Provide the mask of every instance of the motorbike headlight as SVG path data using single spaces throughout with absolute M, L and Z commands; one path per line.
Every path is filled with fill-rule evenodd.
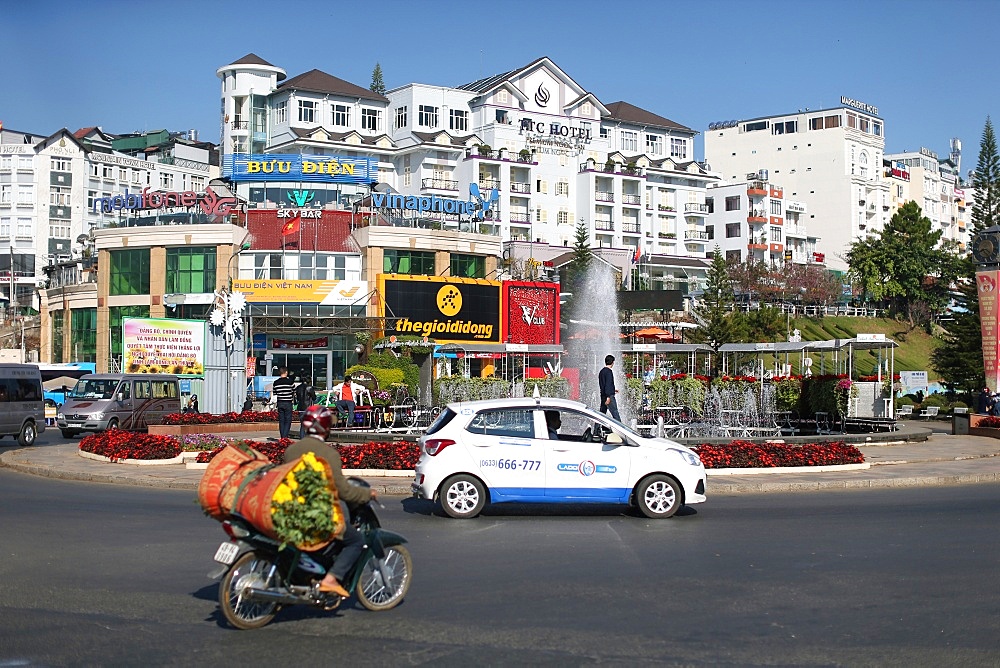
M 99 420 L 103 419 L 105 413 L 101 412 L 94 412 L 96 413 L 91 413 L 89 417 L 94 420 Z

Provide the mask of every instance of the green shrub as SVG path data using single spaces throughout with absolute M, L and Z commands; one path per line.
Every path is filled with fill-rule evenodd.
M 944 394 L 936 393 L 925 396 L 922 403 L 924 407 L 932 406 L 936 406 L 940 408 L 943 408 L 948 405 L 948 401 Z
M 905 405 L 913 406 L 915 402 L 908 396 L 904 396 L 896 399 L 895 402 L 895 408 L 899 409 L 898 408 Z
M 460 376 L 436 378 L 433 385 L 433 396 L 435 405 L 445 405 L 453 402 L 464 401 L 475 401 L 488 399 L 505 398 L 510 396 L 510 383 L 504 379 L 493 377 L 476 377 L 468 378 Z
M 347 369 L 346 374 L 353 375 L 360 371 L 365 371 L 370 373 L 377 379 L 379 388 L 385 390 L 395 383 L 405 383 L 404 372 L 399 369 L 384 368 L 365 365 L 356 365 Z
M 365 367 L 372 369 L 396 369 L 402 372 L 403 376 L 401 381 L 407 385 L 411 394 L 416 395 L 420 380 L 420 369 L 409 357 L 404 355 L 397 357 L 389 352 L 372 353 L 368 358 Z M 399 379 L 392 382 L 400 382 Z M 380 386 L 382 382 L 379 378 Z
M 542 378 L 531 378 L 525 379 L 524 386 L 524 396 L 528 397 L 533 396 L 535 387 L 538 387 L 540 395 L 544 397 L 562 398 L 569 399 L 570 389 L 569 383 L 566 378 L 559 376 L 547 376 Z

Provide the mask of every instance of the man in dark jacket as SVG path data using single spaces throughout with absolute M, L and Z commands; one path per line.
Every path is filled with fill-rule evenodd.
M 600 412 L 605 413 L 610 412 L 611 416 L 617 421 L 621 421 L 620 415 L 617 406 L 616 398 L 617 390 L 615 386 L 613 371 L 613 365 L 616 358 L 612 355 L 607 355 L 605 359 L 605 366 L 599 373 L 600 401 Z
M 992 406 L 992 398 L 991 393 L 988 387 L 984 387 L 977 397 L 977 413 L 986 415 L 990 414 Z
M 305 412 L 308 408 L 316 402 L 316 395 L 315 390 L 309 380 L 303 378 L 301 382 L 295 387 L 296 407 L 300 414 Z M 300 419 L 300 428 L 299 439 L 305 437 L 305 428 Z
M 337 450 L 324 441 L 333 423 L 332 410 L 316 405 L 309 407 L 301 417 L 301 421 L 306 431 L 306 436 L 289 446 L 284 453 L 284 462 L 289 462 L 309 452 L 313 452 L 316 457 L 327 462 L 330 466 L 339 498 L 344 504 L 361 505 L 378 498 L 375 489 L 352 485 L 343 474 L 341 458 Z M 357 529 L 350 524 L 348 508 L 343 508 L 346 522 L 345 532 L 340 541 L 342 548 L 333 565 L 320 584 L 320 591 L 331 593 L 347 598 L 349 594 L 341 583 L 362 552 L 364 545 L 363 537 Z

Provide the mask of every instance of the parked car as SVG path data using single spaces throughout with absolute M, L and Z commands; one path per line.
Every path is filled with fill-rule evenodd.
M 176 376 L 163 374 L 88 374 L 81 378 L 67 396 L 66 400 L 57 416 L 57 423 L 64 437 L 70 437 L 84 431 L 93 432 L 115 429 L 144 430 L 151 424 L 160 424 L 165 414 L 182 412 L 178 380 Z
M 706 469 L 694 451 L 667 439 L 646 438 L 616 421 L 575 401 L 550 398 L 520 398 L 458 403 L 447 406 L 420 439 L 421 453 L 411 490 L 416 497 L 439 501 L 445 513 L 458 519 L 478 516 L 487 503 L 609 503 L 633 505 L 649 518 L 672 517 L 683 505 L 705 502 Z
M 4 363 L 0 365 L 0 437 L 11 435 L 23 446 L 33 445 L 38 435 L 45 430 L 45 412 L 40 371 L 36 365 Z

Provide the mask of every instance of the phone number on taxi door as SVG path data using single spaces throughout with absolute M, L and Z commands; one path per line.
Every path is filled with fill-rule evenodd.
M 509 470 L 518 470 L 531 471 L 540 469 L 540 460 L 526 460 L 506 459 L 492 460 L 481 460 L 480 464 L 482 468 L 494 467 Z

